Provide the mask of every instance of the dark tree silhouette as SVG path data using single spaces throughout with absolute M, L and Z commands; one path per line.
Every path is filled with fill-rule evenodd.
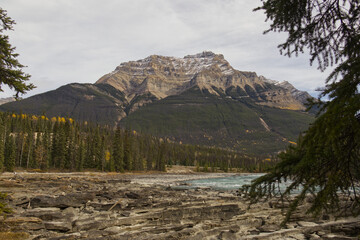
M 317 61 L 321 71 L 330 66 L 336 66 L 334 70 L 327 79 L 325 87 L 316 101 L 310 101 L 310 106 L 318 105 L 320 111 L 315 121 L 305 133 L 299 138 L 297 146 L 291 146 L 283 153 L 279 155 L 281 161 L 267 174 L 242 189 L 254 201 L 280 194 L 282 198 L 289 195 L 292 190 L 302 186 L 301 193 L 293 200 L 283 223 L 289 220 L 291 214 L 305 198 L 309 193 L 315 198 L 307 213 L 320 214 L 323 210 L 334 211 L 350 211 L 355 215 L 360 215 L 360 123 L 357 119 L 357 115 L 360 108 L 359 86 L 360 82 L 360 2 L 356 0 L 263 0 L 263 5 L 255 10 L 264 10 L 267 17 L 267 21 L 271 21 L 271 26 L 265 33 L 273 31 L 278 32 L 288 32 L 288 37 L 286 41 L 278 46 L 281 53 L 288 56 L 297 55 L 308 49 L 310 54 L 310 63 Z M 293 180 L 284 192 L 279 191 L 277 187 L 278 182 L 289 180 Z M 340 199 L 349 201 L 340 203 Z M 320 99 L 329 99 L 324 102 Z
M 12 47 L 9 41 L 9 37 L 3 33 L 8 30 L 13 30 L 13 26 L 16 22 L 9 17 L 8 18 L 6 11 L 0 8 L 0 92 L 3 91 L 2 86 L 4 84 L 8 86 L 16 91 L 15 97 L 19 97 L 19 93 L 23 94 L 32 89 L 36 87 L 32 84 L 28 84 L 25 82 L 29 80 L 30 76 L 22 71 L 23 65 L 17 60 L 18 54 L 14 52 L 16 47 Z

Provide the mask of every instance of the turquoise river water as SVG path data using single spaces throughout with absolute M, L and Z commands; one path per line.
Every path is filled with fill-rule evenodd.
M 219 190 L 234 190 L 238 189 L 242 186 L 251 183 L 251 181 L 265 174 L 247 174 L 245 175 L 237 175 L 228 177 L 220 178 L 214 178 L 202 179 L 186 181 L 186 185 L 180 187 L 187 188 L 209 187 L 211 188 Z

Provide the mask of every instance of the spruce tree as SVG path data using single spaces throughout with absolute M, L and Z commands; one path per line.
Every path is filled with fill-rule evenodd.
M 360 80 L 360 4 L 359 0 L 311 0 L 299 1 L 277 0 L 263 0 L 263 5 L 256 10 L 264 10 L 268 20 L 271 22 L 270 29 L 266 31 L 285 32 L 289 34 L 287 40 L 279 46 L 281 52 L 288 56 L 296 55 L 308 49 L 311 55 L 310 62 L 318 62 L 319 69 L 323 70 L 330 66 L 335 66 L 334 70 L 327 79 L 325 87 L 316 101 L 311 101 L 310 106 L 317 106 L 320 110 L 316 120 L 299 140 L 297 146 L 289 146 L 286 152 L 279 155 L 280 161 L 270 173 L 254 181 L 251 185 L 243 189 L 254 202 L 262 198 L 277 195 L 284 197 L 289 195 L 292 190 L 302 187 L 301 191 L 292 202 L 284 222 L 288 221 L 291 215 L 308 194 L 313 196 L 312 206 L 306 212 L 318 215 L 324 210 L 337 212 L 350 211 L 355 215 L 360 215 L 360 192 L 358 187 L 360 182 L 360 123 L 355 116 L 360 108 L 360 96 L 359 92 Z M 293 180 L 284 192 L 279 192 L 276 186 L 280 181 Z M 345 205 L 339 202 L 347 199 L 349 208 L 341 208 Z M 324 98 L 329 100 L 323 102 Z
M 12 47 L 9 41 L 9 37 L 3 33 L 8 30 L 13 30 L 14 20 L 7 16 L 7 13 L 4 9 L 0 8 L 0 77 L 0 92 L 3 91 L 2 86 L 3 84 L 8 86 L 16 91 L 16 97 L 18 97 L 19 93 L 24 93 L 36 87 L 32 84 L 27 84 L 26 81 L 29 81 L 30 75 L 26 74 L 22 71 L 23 65 L 17 60 L 18 54 L 14 52 L 16 47 Z
M 166 169 L 166 149 L 166 143 L 164 142 L 162 142 L 159 147 L 158 154 L 157 162 L 156 167 L 158 171 L 165 171 Z
M 20 134 L 19 132 L 17 139 L 19 143 L 18 146 L 19 151 L 18 152 L 18 164 L 16 165 L 21 166 L 22 164 L 22 163 L 24 152 L 25 145 L 26 139 L 26 134 L 25 132 L 21 132 Z
M 44 146 L 43 136 L 39 135 L 37 138 L 36 145 L 34 149 L 34 155 L 33 160 L 34 158 L 34 164 L 30 167 L 35 168 L 39 168 L 43 170 L 45 170 L 47 167 L 47 161 L 46 156 L 47 154 L 46 149 Z
M 119 172 L 123 172 L 124 171 L 123 160 L 124 157 L 123 144 L 120 127 L 117 127 L 114 138 L 113 143 L 113 153 L 112 157 L 114 164 L 115 171 Z
M 133 164 L 132 147 L 132 137 L 130 128 L 125 130 L 124 147 L 124 169 L 127 170 L 131 170 L 133 169 L 132 164 Z
M 91 143 L 91 146 L 89 150 L 90 152 L 90 157 L 88 160 L 87 158 L 88 162 L 87 166 L 90 168 L 101 168 L 101 139 L 99 130 L 99 126 L 96 126 L 94 130 L 91 135 L 91 138 L 88 138 L 88 142 L 90 139 Z
M 43 134 L 42 140 L 43 139 L 42 143 L 43 151 L 44 151 L 43 160 L 42 160 L 40 165 L 40 169 L 45 170 L 47 170 L 49 168 L 50 150 L 50 137 L 48 133 L 48 132 L 47 128 Z
M 150 142 L 148 146 L 148 150 L 146 160 L 146 169 L 147 171 L 151 171 L 153 168 L 153 160 L 154 150 L 152 145 L 151 142 Z
M 64 169 L 65 165 L 66 154 L 67 150 L 66 141 L 66 137 L 64 129 L 62 124 L 59 124 L 58 127 L 57 132 L 54 132 L 54 137 L 52 151 L 52 157 L 53 163 L 55 168 L 59 168 Z
M 5 155 L 5 170 L 8 171 L 14 171 L 16 154 L 16 147 L 14 137 L 10 135 L 8 135 L 6 141 L 5 150 L 6 148 Z
M 33 151 L 34 138 L 34 133 L 30 130 L 27 134 L 26 142 L 24 148 L 23 160 L 22 160 L 24 167 L 28 168 L 29 167 L 29 163 L 32 161 Z
M 106 166 L 105 159 L 106 155 L 105 154 L 105 136 L 102 136 L 101 139 L 100 146 L 99 144 L 99 149 L 97 154 L 98 154 L 97 158 L 99 163 L 98 162 L 98 166 L 97 168 L 102 171 L 106 170 L 105 169 L 105 164 Z
M 1 172 L 4 168 L 5 147 L 5 143 L 4 124 L 1 114 L 0 117 L 0 170 Z
M 77 171 L 82 171 L 84 167 L 84 162 L 86 154 L 85 144 L 84 144 L 82 139 L 80 139 L 80 141 L 79 146 L 77 159 L 78 159 L 76 167 Z

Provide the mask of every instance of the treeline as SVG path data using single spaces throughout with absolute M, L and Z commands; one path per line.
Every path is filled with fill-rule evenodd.
M 204 147 L 175 143 L 148 135 L 138 133 L 129 129 L 114 129 L 108 126 L 95 125 L 85 122 L 77 122 L 70 118 L 54 117 L 50 119 L 45 116 L 34 116 L 23 114 L 0 113 L 0 170 L 11 171 L 15 168 L 48 170 L 55 169 L 74 171 L 81 171 L 88 169 L 103 171 L 115 171 L 119 172 L 130 171 L 148 171 L 152 170 L 165 171 L 167 166 L 177 165 L 196 166 L 199 171 L 215 171 L 219 170 L 226 171 L 237 169 L 241 171 L 264 171 L 274 163 L 269 159 L 263 160 L 247 157 L 239 153 L 216 148 Z

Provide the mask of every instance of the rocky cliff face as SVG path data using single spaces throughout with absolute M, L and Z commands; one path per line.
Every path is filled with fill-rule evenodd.
M 256 101 L 258 104 L 285 109 L 298 110 L 304 110 L 305 108 L 303 104 L 306 99 L 311 96 L 305 92 L 301 92 L 295 88 L 288 82 L 279 82 L 260 77 L 254 72 L 245 72 L 236 70 L 225 60 L 223 55 L 210 52 L 204 52 L 198 54 L 185 56 L 184 58 L 168 57 L 153 55 L 141 60 L 128 62 L 120 64 L 112 73 L 107 74 L 98 80 L 95 84 L 108 84 L 121 91 L 125 94 L 126 98 L 130 102 L 138 96 L 149 93 L 157 99 L 161 99 L 170 96 L 180 94 L 185 91 L 196 86 L 202 90 L 206 90 L 215 95 L 219 95 L 219 91 L 233 97 L 229 92 L 234 91 L 238 93 L 235 97 L 249 97 Z M 137 106 L 142 105 L 142 103 L 138 103 Z

